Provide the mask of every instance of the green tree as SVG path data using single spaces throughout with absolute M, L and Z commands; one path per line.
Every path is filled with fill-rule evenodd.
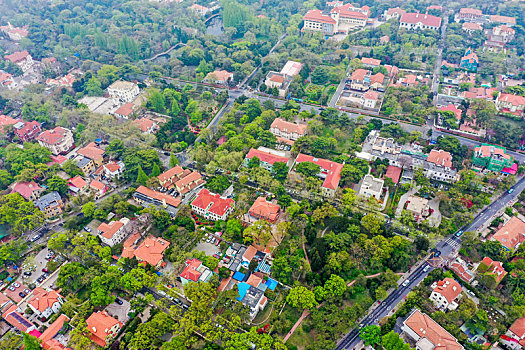
M 360 338 L 364 341 L 365 345 L 376 346 L 380 344 L 381 344 L 381 329 L 379 326 L 375 325 L 369 325 L 360 329 L 359 334 Z
M 330 72 L 328 66 L 319 65 L 314 68 L 314 69 L 311 74 L 311 79 L 312 83 L 320 85 L 323 85 L 327 83 L 330 77 Z
M 0 197 L 0 224 L 8 224 L 11 228 L 13 233 L 18 234 L 29 231 L 41 225 L 44 221 L 44 215 L 33 203 L 26 201 L 19 193 L 12 193 Z
M 88 96 L 102 96 L 104 92 L 101 86 L 101 82 L 95 77 L 91 77 L 86 84 L 85 92 L 86 92 Z
M 361 220 L 361 225 L 372 235 L 376 235 L 380 233 L 383 222 L 382 218 L 378 215 L 371 213 L 366 214 Z
M 137 178 L 136 183 L 140 184 L 145 186 L 149 178 L 143 170 L 141 166 L 139 164 Z
M 320 167 L 316 164 L 311 162 L 304 162 L 297 164 L 295 167 L 295 171 L 302 174 L 307 177 L 312 177 L 316 176 L 319 172 L 320 171 Z
M 411 349 L 409 345 L 405 343 L 401 337 L 396 332 L 392 331 L 390 331 L 390 332 L 384 335 L 381 339 L 381 344 L 384 348 L 386 350 L 409 350 Z
M 174 153 L 171 153 L 170 156 L 169 164 L 170 168 L 172 168 L 179 164 L 179 161 L 177 157 Z
M 125 289 L 135 292 L 145 287 L 153 287 L 155 283 L 156 279 L 154 275 L 149 274 L 142 268 L 134 268 L 129 272 L 122 276 L 120 280 L 120 285 Z
M 13 178 L 10 173 L 6 170 L 2 169 L 0 169 L 0 190 L 4 190 L 12 183 L 13 179 Z
M 59 272 L 59 274 L 56 282 L 58 286 L 64 290 L 64 292 L 74 292 L 79 289 L 83 286 L 83 280 L 86 269 L 83 265 L 77 262 L 71 262 L 63 265 Z
M 59 192 L 62 196 L 66 194 L 68 190 L 68 186 L 67 181 L 58 176 L 55 175 L 48 179 L 47 182 L 48 190 L 51 191 L 55 191 Z
M 161 173 L 161 171 L 159 166 L 156 162 L 153 166 L 152 172 L 151 173 L 151 177 L 156 177 L 160 175 Z
M 81 211 L 87 219 L 88 218 L 92 218 L 96 207 L 95 203 L 91 201 L 83 205 Z
M 148 102 L 151 107 L 154 111 L 159 113 L 164 112 L 166 108 L 165 103 L 165 99 L 164 95 L 157 89 L 153 88 L 151 90 L 150 88 Z
M 325 290 L 328 296 L 332 298 L 342 296 L 346 290 L 347 288 L 346 284 L 344 280 L 344 279 L 337 275 L 332 274 L 329 279 L 325 282 L 324 287 Z
M 24 350 L 38 350 L 43 349 L 38 338 L 35 337 L 24 332 L 23 337 Z
M 312 309 L 317 306 L 317 302 L 315 298 L 314 292 L 310 290 L 303 286 L 299 285 L 291 289 L 286 299 L 288 303 L 294 307 L 302 309 Z
M 283 183 L 286 180 L 289 169 L 285 162 L 275 162 L 272 167 L 274 178 Z

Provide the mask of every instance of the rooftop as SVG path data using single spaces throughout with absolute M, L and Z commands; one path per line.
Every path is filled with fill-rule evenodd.
M 150 189 L 147 187 L 141 185 L 136 191 L 137 192 L 145 196 L 159 201 L 176 208 L 177 207 L 179 206 L 181 202 L 180 198 L 176 198 L 167 194 Z
M 134 254 L 139 260 L 144 261 L 153 266 L 157 266 L 162 260 L 164 251 L 169 247 L 170 243 L 163 239 L 158 237 L 148 236 L 138 247 L 135 251 Z
M 455 280 L 451 278 L 445 278 L 444 280 L 438 281 L 436 286 L 433 291 L 440 294 L 450 303 L 454 301 L 462 292 L 462 288 L 460 284 Z
M 280 205 L 267 201 L 265 197 L 258 197 L 249 210 L 249 214 L 250 213 L 256 214 L 257 216 L 266 218 L 272 221 L 275 221 L 279 215 L 280 209 L 281 209 Z
M 289 158 L 283 157 L 272 153 L 257 149 L 251 148 L 246 157 L 248 159 L 253 159 L 251 158 L 256 157 L 262 162 L 264 162 L 269 164 L 272 165 L 277 162 L 281 162 L 285 163 L 285 164 L 289 162 Z
M 135 105 L 133 104 L 134 103 L 128 102 L 119 107 L 114 113 L 120 115 L 127 117 L 129 117 L 132 113 L 134 109 Z
M 43 190 L 36 182 L 32 181 L 30 182 L 19 182 L 14 185 L 12 193 L 16 192 L 23 196 L 26 200 L 30 199 L 33 192 L 36 191 Z
M 460 345 L 455 338 L 437 323 L 429 316 L 420 312 L 419 310 L 415 310 L 404 322 L 407 327 L 408 327 L 420 337 L 425 338 L 434 346 L 436 350 L 460 350 L 464 347 Z
M 515 216 L 514 216 L 505 224 L 493 235 L 492 239 L 500 242 L 503 246 L 509 250 L 514 249 L 525 240 L 525 224 L 522 220 Z
M 61 298 L 60 294 L 53 290 L 51 291 L 47 291 L 40 287 L 38 287 L 33 290 L 33 296 L 28 303 L 33 306 L 37 310 L 40 312 L 44 312 L 46 309 L 51 308 L 55 303 L 59 302 L 59 298 Z
M 86 321 L 87 325 L 87 329 L 91 332 L 91 338 L 94 342 L 103 347 L 106 345 L 106 339 L 110 334 L 109 330 L 113 327 L 118 324 L 119 328 L 124 325 L 116 319 L 112 317 L 105 311 L 100 311 L 92 314 Z
M 147 132 L 155 123 L 151 120 L 145 117 L 142 117 L 142 118 L 134 120 L 133 122 L 140 128 L 142 132 Z
M 436 150 L 432 149 L 427 158 L 427 161 L 435 164 L 441 166 L 449 168 L 452 167 L 452 157 L 450 153 L 446 151 L 442 150 Z
M 276 118 L 271 124 L 271 128 L 276 128 L 280 130 L 282 132 L 293 133 L 297 133 L 298 135 L 302 135 L 305 133 L 308 126 L 307 124 L 298 124 L 291 122 L 289 122 L 285 120 L 280 118 Z
M 108 224 L 107 223 L 103 223 L 99 225 L 98 229 L 100 233 L 104 238 L 111 239 L 115 234 L 120 229 L 128 223 L 129 223 L 129 219 L 125 218 L 123 218 L 118 221 L 113 221 Z
M 435 27 L 440 27 L 441 25 L 441 18 L 436 16 L 426 14 L 418 13 L 404 13 L 401 17 L 400 22 L 403 23 L 408 23 L 415 24 L 420 23 L 423 25 Z
M 234 199 L 222 197 L 218 194 L 213 193 L 204 188 L 199 191 L 196 197 L 191 204 L 191 205 L 208 211 L 219 216 L 223 216 L 235 203 Z
M 70 132 L 69 130 L 61 127 L 56 127 L 56 128 L 49 130 L 47 130 L 40 134 L 36 139 L 47 144 L 54 145 L 62 141 L 62 140 L 67 133 Z
M 328 188 L 333 190 L 337 190 L 341 177 L 341 172 L 343 165 L 335 162 L 320 158 L 318 158 L 300 153 L 295 160 L 297 164 L 304 162 L 311 162 L 315 164 L 320 166 L 322 169 L 321 173 L 327 176 L 326 177 L 322 185 L 322 187 Z

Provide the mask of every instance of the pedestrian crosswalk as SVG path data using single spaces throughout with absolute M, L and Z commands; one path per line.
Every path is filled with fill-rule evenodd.
M 451 237 L 449 237 L 446 241 L 445 239 L 445 244 L 446 244 L 454 248 L 456 248 L 460 246 L 460 242 L 459 242 L 455 240 Z

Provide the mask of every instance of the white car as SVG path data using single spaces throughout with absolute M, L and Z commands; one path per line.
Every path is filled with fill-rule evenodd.
M 403 288 L 404 287 L 407 287 L 409 285 L 410 281 L 408 279 L 402 283 Z
M 430 265 L 429 265 L 425 266 L 425 267 L 423 271 L 425 272 L 429 271 L 430 267 Z

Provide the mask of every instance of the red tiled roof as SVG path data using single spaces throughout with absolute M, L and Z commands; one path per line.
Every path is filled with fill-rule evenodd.
M 283 83 L 285 79 L 285 77 L 283 75 L 279 74 L 272 74 L 270 77 L 270 81 L 276 82 L 279 83 Z
M 462 29 L 473 30 L 482 30 L 482 26 L 480 24 L 471 22 L 467 22 L 463 23 Z
M 114 172 L 118 171 L 121 167 L 120 165 L 115 162 L 111 162 L 104 165 L 104 166 L 108 171 L 113 173 Z
M 466 270 L 464 266 L 457 262 L 453 262 L 449 265 L 451 270 L 455 272 L 457 276 L 464 281 L 469 283 L 473 280 L 474 276 Z
M 139 260 L 147 263 L 153 266 L 157 266 L 162 260 L 164 251 L 170 246 L 169 242 L 159 237 L 148 236 L 139 246 L 134 252 L 135 257 Z
M 26 200 L 29 200 L 31 196 L 34 191 L 42 190 L 42 189 L 36 182 L 32 181 L 30 182 L 22 182 L 16 183 L 13 189 L 12 193 L 16 192 L 23 196 Z
M 211 80 L 214 78 L 213 80 L 224 81 L 228 81 L 229 79 L 233 79 L 233 73 L 231 73 L 225 70 L 216 70 L 213 72 L 211 72 L 207 74 L 206 79 Z
M 20 121 L 21 120 L 14 119 L 8 116 L 4 115 L 0 115 L 0 132 L 4 132 L 4 126 L 13 125 Z
M 490 257 L 484 257 L 482 261 L 482 263 L 488 267 L 487 273 L 491 275 L 494 275 L 497 282 L 498 283 L 508 274 L 506 270 L 504 268 L 501 262 L 497 261 L 493 261 Z
M 508 249 L 514 249 L 521 243 L 525 240 L 525 223 L 517 217 L 513 216 L 510 220 L 493 235 L 492 239 L 499 241 L 502 245 Z
M 363 98 L 371 100 L 378 100 L 379 96 L 379 95 L 377 91 L 369 90 L 363 94 Z
M 135 106 L 133 103 L 129 102 L 128 102 L 119 107 L 114 113 L 120 115 L 122 115 L 126 117 L 129 117 L 133 111 Z
M 31 55 L 27 52 L 29 51 L 22 51 L 20 52 L 16 52 L 12 54 L 3 56 L 5 59 L 10 61 L 16 64 L 17 63 L 27 59 L 25 58 Z
M 93 160 L 98 160 L 104 157 L 105 151 L 97 147 L 94 143 L 91 143 L 86 146 L 77 150 L 77 153 L 86 157 Z
M 515 25 L 516 23 L 516 19 L 513 17 L 504 16 L 498 15 L 492 15 L 491 14 L 490 19 L 492 22 L 496 22 L 510 24 Z
M 281 209 L 280 205 L 269 202 L 263 197 L 258 197 L 249 210 L 249 214 L 254 214 L 258 217 L 262 217 L 271 221 L 275 221 L 278 217 Z
M 509 330 L 513 333 L 520 338 L 523 338 L 521 337 L 525 336 L 525 317 L 517 319 L 510 327 Z
M 379 66 L 381 62 L 381 60 L 372 58 L 364 57 L 360 59 L 364 65 Z
M 334 26 L 337 22 L 334 19 L 329 16 L 323 14 L 321 10 L 309 10 L 302 19 L 306 20 L 310 20 L 309 21 L 325 23 L 330 24 L 334 24 Z
M 398 183 L 401 175 L 401 168 L 395 166 L 389 165 L 384 176 L 390 178 L 396 184 Z
M 263 282 L 263 279 L 260 277 L 252 273 L 246 282 L 247 284 L 256 288 Z
M 38 287 L 33 290 L 33 296 L 28 303 L 40 312 L 44 312 L 46 309 L 51 308 L 55 303 L 59 302 L 60 294 L 53 290 L 48 292 L 44 288 Z
M 100 311 L 92 314 L 86 321 L 88 330 L 91 334 L 90 338 L 99 345 L 103 347 L 106 345 L 106 337 L 110 336 L 109 330 L 117 324 L 118 324 L 120 329 L 123 325 L 123 324 L 114 318 L 109 315 L 106 311 Z
M 477 62 L 476 63 L 480 62 L 479 61 L 479 59 L 476 53 L 472 52 L 467 55 L 463 56 L 461 59 L 462 63 L 463 61 L 467 61 L 471 63 Z
M 145 132 L 149 130 L 154 124 L 155 123 L 151 120 L 147 118 L 144 117 L 139 119 L 134 120 L 134 123 L 140 128 L 142 132 Z
M 453 104 L 449 104 L 449 105 L 445 107 L 443 106 L 439 109 L 442 111 L 448 111 L 453 112 L 455 116 L 458 121 L 461 120 L 462 111 L 459 109 Z
M 9 73 L 2 71 L 0 71 L 0 82 L 3 82 L 12 78 L 12 75 Z
M 186 260 L 186 266 L 180 276 L 186 280 L 190 280 L 194 282 L 198 281 L 202 273 L 200 271 L 196 270 L 201 266 L 202 262 L 199 260 L 195 258 L 191 259 Z
M 55 339 L 53 339 L 63 327 L 65 323 L 71 320 L 65 314 L 61 314 L 41 335 L 39 338 L 45 350 L 69 350 L 69 348 L 66 348 Z
M 378 83 L 383 84 L 385 79 L 385 75 L 379 72 L 380 73 L 375 74 L 370 76 L 370 80 L 371 84 Z
M 366 13 L 360 12 L 361 11 L 356 11 L 354 7 L 351 3 L 349 3 L 342 6 L 336 7 L 330 11 L 332 12 L 330 13 L 339 13 L 340 17 L 346 18 L 364 19 L 368 19 L 369 9 L 369 8 L 364 6 L 361 9 L 366 11 Z
M 180 206 L 181 201 L 179 198 L 175 198 L 169 195 L 153 190 L 141 185 L 136 191 L 148 197 L 156 199 L 160 201 L 162 201 L 169 205 L 174 207 L 178 207 L 179 204 Z
M 40 141 L 51 145 L 54 145 L 60 142 L 64 136 L 67 130 L 61 127 L 57 127 L 51 130 L 47 130 L 40 134 L 36 139 Z
M 2 316 L 4 320 L 20 331 L 25 333 L 32 327 L 34 327 L 34 324 L 27 320 L 23 315 L 16 311 L 18 307 L 17 305 L 12 305 Z M 18 321 L 21 319 L 23 322 Z
M 87 182 L 79 175 L 78 175 L 73 178 L 69 179 L 69 184 L 77 188 L 82 189 L 87 186 Z
M 406 326 L 407 326 L 421 338 L 426 338 L 435 346 L 434 350 L 459 350 L 463 348 L 451 334 L 449 333 L 437 323 L 429 316 L 420 312 L 419 310 L 415 310 L 405 321 Z
M 230 198 L 223 198 L 218 194 L 212 193 L 206 189 L 201 189 L 194 200 L 190 205 L 206 210 L 219 216 L 223 216 L 229 208 L 230 209 L 234 205 L 235 201 Z
M 184 170 L 181 166 L 177 165 L 174 167 L 169 169 L 163 173 L 158 176 L 160 182 L 161 181 L 162 182 L 170 180 L 175 177 L 178 177 L 183 174 Z
M 90 183 L 90 187 L 100 191 L 104 190 L 107 187 L 104 184 L 96 180 L 92 180 Z
M 525 105 L 525 97 L 506 93 L 502 93 L 498 96 L 497 100 L 502 102 L 506 102 L 510 103 L 515 106 L 521 106 Z
M 442 150 L 431 150 L 430 154 L 428 155 L 427 160 L 428 161 L 437 165 L 447 167 L 452 167 L 452 157 L 450 153 L 446 151 Z
M 280 118 L 276 118 L 271 124 L 271 128 L 276 128 L 280 130 L 282 132 L 293 133 L 297 133 L 298 135 L 302 135 L 306 132 L 307 126 L 307 124 L 299 124 L 291 122 L 289 122 Z
M 257 157 L 260 161 L 273 165 L 274 163 L 279 162 L 288 163 L 289 159 L 289 158 L 284 157 L 273 154 L 269 152 L 267 152 L 251 148 L 246 157 L 248 159 L 252 159 L 253 157 Z
M 354 80 L 363 81 L 366 75 L 367 75 L 369 71 L 365 69 L 361 69 L 359 68 L 354 71 L 351 76 L 351 80 Z
M 462 292 L 462 288 L 460 284 L 455 280 L 451 278 L 446 278 L 443 280 L 438 282 L 436 287 L 433 291 L 441 295 L 450 303 L 456 299 Z
M 99 225 L 98 230 L 101 231 L 101 235 L 105 238 L 110 239 L 114 236 L 117 231 L 124 226 L 124 223 L 120 221 L 113 221 L 108 224 L 107 223 L 103 223 Z
M 478 9 L 468 8 L 461 8 L 460 10 L 460 14 L 469 14 L 478 16 L 482 16 L 483 15 L 482 11 Z
M 309 155 L 300 154 L 297 156 L 296 163 L 298 164 L 304 162 L 311 162 L 320 166 L 324 171 L 324 172 L 328 172 L 322 186 L 329 189 L 336 190 L 339 184 L 341 176 L 340 173 L 344 165 L 338 163 L 327 160 L 320 158 L 315 158 Z
M 189 174 L 176 182 L 175 183 L 176 188 L 179 189 L 184 194 L 188 192 L 204 182 L 200 173 L 194 171 Z
M 250 261 L 254 258 L 257 253 L 257 249 L 252 245 L 250 245 L 247 249 L 243 255 L 243 258 L 249 261 Z
M 426 14 L 416 13 L 406 13 L 401 16 L 400 22 L 403 23 L 409 23 L 413 24 L 422 23 L 423 25 L 435 27 L 440 27 L 441 25 L 441 18 L 436 16 Z
M 487 145 L 484 145 L 473 148 L 475 153 L 480 153 L 480 157 L 489 157 L 493 155 L 498 155 L 506 159 L 510 159 L 511 157 L 510 155 L 506 154 L 504 149 L 503 148 Z

